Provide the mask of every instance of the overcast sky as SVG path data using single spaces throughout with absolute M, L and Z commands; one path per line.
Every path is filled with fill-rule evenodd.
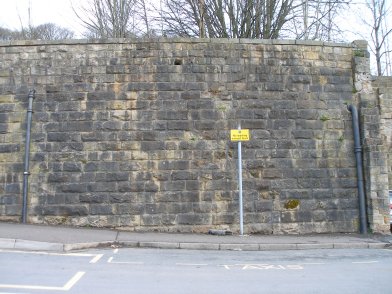
M 0 27 L 8 28 L 13 30 L 21 28 L 21 20 L 24 26 L 27 26 L 29 22 L 29 7 L 31 7 L 31 22 L 34 26 L 44 23 L 53 22 L 60 26 L 68 28 L 76 33 L 81 31 L 82 29 L 80 22 L 76 17 L 73 11 L 72 12 L 71 0 L 0 0 Z M 73 5 L 79 5 L 89 0 L 72 0 Z
M 22 21 L 24 27 L 29 24 L 29 8 L 30 6 L 31 24 L 35 26 L 41 24 L 51 22 L 75 32 L 75 38 L 82 37 L 83 28 L 72 9 L 72 3 L 75 8 L 85 5 L 89 0 L 0 0 L 0 27 L 2 27 L 14 30 L 20 30 Z M 343 22 L 347 30 L 352 29 L 357 29 L 358 25 L 351 25 L 356 19 L 350 11 L 346 11 Z M 347 34 L 345 38 L 348 42 L 361 37 L 352 34 Z M 359 0 L 360 3 L 363 0 Z

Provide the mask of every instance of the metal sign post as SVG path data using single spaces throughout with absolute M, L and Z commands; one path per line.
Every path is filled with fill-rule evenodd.
M 239 123 L 238 128 L 238 130 L 231 130 L 231 141 L 238 141 L 238 174 L 239 196 L 239 207 L 240 229 L 240 235 L 243 235 L 243 200 L 242 181 L 242 147 L 241 142 L 244 141 L 248 141 L 250 136 L 249 135 L 249 130 L 247 129 L 241 130 L 241 126 Z
M 242 182 L 242 150 L 241 141 L 238 141 L 238 174 L 239 194 L 239 206 L 240 226 L 240 235 L 243 235 L 243 201 Z M 239 129 L 240 131 L 240 127 L 239 125 Z

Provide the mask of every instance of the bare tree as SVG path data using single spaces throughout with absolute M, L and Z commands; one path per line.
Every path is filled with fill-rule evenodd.
M 350 0 L 162 0 L 164 5 L 160 12 L 164 30 L 167 35 L 174 35 L 188 37 L 233 38 L 260 38 L 269 39 L 284 38 L 325 40 L 329 41 L 336 40 L 340 30 L 334 18 L 347 7 Z
M 190 37 L 229 38 L 278 38 L 282 28 L 288 20 L 289 13 L 293 8 L 293 0 L 164 0 L 164 7 L 162 13 L 162 20 L 165 26 L 165 32 L 169 35 L 174 35 Z
M 335 20 L 338 15 L 344 12 L 349 6 L 349 0 L 301 0 L 301 2 L 296 2 L 293 9 L 290 14 L 290 21 L 287 22 L 284 28 L 283 36 L 290 38 L 310 40 L 337 41 L 342 32 Z
M 52 23 L 47 23 L 36 26 L 29 25 L 28 27 L 22 27 L 20 31 L 13 31 L 8 29 L 0 28 L 0 40 L 54 40 L 69 39 L 73 38 L 74 34 L 73 32 L 65 28 L 56 25 Z
M 388 28 L 387 19 L 391 17 L 391 12 L 390 7 L 387 7 L 387 0 L 366 0 L 366 6 L 371 13 L 371 20 L 362 19 L 367 26 L 371 28 L 371 41 L 372 43 L 370 47 L 372 52 L 375 56 L 377 69 L 377 75 L 380 76 L 386 73 L 391 72 L 389 56 L 392 51 L 390 50 L 389 45 L 389 39 L 392 34 L 392 28 Z
M 150 21 L 149 13 L 146 2 L 145 0 L 139 0 L 137 4 L 137 8 L 139 12 L 138 14 L 139 14 L 141 19 L 144 24 L 145 29 L 147 37 L 151 37 L 151 33 L 149 19 Z
M 98 38 L 122 38 L 129 37 L 135 34 L 135 14 L 136 0 L 91 0 L 87 6 L 77 8 L 73 7 L 74 12 L 84 25 L 87 31 L 86 35 L 89 37 Z
M 195 11 L 194 1 L 190 0 L 178 0 L 174 1 L 166 0 L 161 0 L 159 21 L 162 27 L 161 29 L 162 35 L 169 36 L 192 37 L 200 36 L 199 29 L 199 15 L 197 11 Z
M 30 30 L 30 34 L 36 38 L 34 39 L 50 40 L 54 40 L 69 39 L 73 38 L 74 34 L 73 32 L 65 28 L 55 25 L 57 24 L 51 23 L 44 23 L 46 24 L 39 25 L 35 27 L 31 27 Z
M 390 20 L 392 14 L 391 7 L 387 7 L 388 1 L 386 0 L 365 0 L 365 3 L 359 3 L 356 5 L 359 10 L 357 14 L 360 21 L 365 27 L 365 28 L 359 31 L 354 31 L 353 33 L 359 36 L 363 39 L 368 40 L 369 44 L 369 48 L 372 54 L 371 58 L 372 62 L 372 68 L 376 75 L 380 76 L 385 75 L 391 75 L 392 70 L 391 57 L 392 50 L 389 43 L 392 36 L 392 29 Z
M 0 27 L 0 40 L 5 41 L 12 40 L 14 37 L 14 32 L 6 28 Z

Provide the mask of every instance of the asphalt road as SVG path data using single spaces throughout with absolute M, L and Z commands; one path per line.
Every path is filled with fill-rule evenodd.
M 0 250 L 0 293 L 122 293 L 332 293 L 391 293 L 392 250 L 363 249 L 359 250 L 308 250 L 243 252 L 239 251 L 207 251 L 144 249 L 114 249 L 94 250 L 67 254 L 23 252 Z

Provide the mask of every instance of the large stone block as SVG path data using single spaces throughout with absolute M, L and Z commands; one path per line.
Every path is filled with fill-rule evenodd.
M 84 183 L 70 183 L 69 182 L 59 185 L 57 185 L 56 190 L 63 192 L 74 193 L 82 193 L 87 192 L 87 185 Z
M 117 190 L 117 184 L 114 182 L 95 182 L 97 183 L 92 183 L 88 184 L 87 189 L 88 187 L 88 191 L 95 192 L 116 192 Z
M 181 225 L 206 225 L 211 223 L 211 218 L 209 215 L 197 214 L 179 214 L 177 217 L 177 223 Z
M 68 206 L 60 205 L 52 205 L 50 206 L 43 206 L 40 210 L 42 214 L 42 215 L 67 216 L 84 216 L 89 214 L 87 207 L 82 205 L 66 205 Z
M 92 215 L 109 215 L 113 214 L 113 206 L 109 204 L 90 204 L 89 207 L 89 213 Z

